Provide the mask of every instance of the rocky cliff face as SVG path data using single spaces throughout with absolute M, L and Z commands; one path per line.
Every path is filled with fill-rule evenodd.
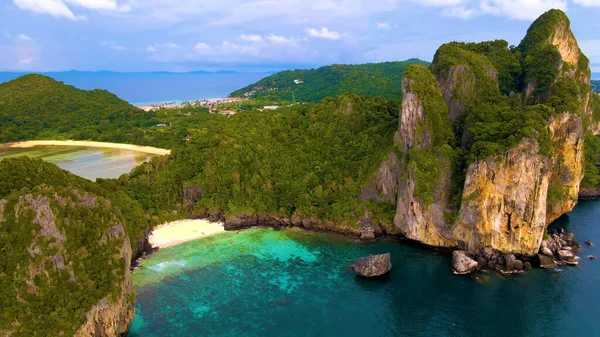
M 14 276 L 14 304 L 3 303 L 4 309 L 13 314 L 11 326 L 0 326 L 0 332 L 6 336 L 29 334 L 91 336 L 119 336 L 127 331 L 128 324 L 134 315 L 134 299 L 130 273 L 132 251 L 129 239 L 125 232 L 120 211 L 111 205 L 111 201 L 77 189 L 57 189 L 46 186 L 41 186 L 25 194 L 12 196 L 0 201 L 0 227 L 11 228 L 32 228 L 20 234 L 13 229 L 13 243 L 6 248 L 10 252 L 19 250 L 22 243 L 24 255 L 15 255 L 7 261 L 7 270 Z M 19 267 L 21 260 L 28 261 L 24 269 Z
M 589 62 L 581 52 L 569 27 L 569 20 L 561 11 L 550 11 L 534 22 L 518 49 L 523 53 L 522 64 L 526 81 L 522 88 L 523 95 L 510 92 L 510 98 L 501 96 L 498 82 L 499 74 L 486 55 L 501 43 L 470 44 L 450 43 L 439 48 L 431 68 L 441 88 L 433 86 L 442 95 L 449 119 L 455 122 L 455 129 L 464 132 L 455 143 L 468 156 L 464 185 L 452 170 L 452 156 L 439 156 L 440 145 L 431 138 L 434 129 L 425 127 L 430 114 L 427 101 L 437 101 L 436 94 L 419 92 L 409 70 L 405 75 L 399 133 L 396 138 L 396 145 L 406 155 L 401 158 L 402 177 L 399 182 L 395 225 L 409 238 L 434 246 L 459 247 L 469 250 L 478 250 L 488 247 L 504 252 L 532 255 L 538 252 L 547 225 L 573 208 L 576 204 L 583 173 L 584 151 L 584 125 L 590 125 L 592 113 L 589 85 Z M 533 111 L 540 111 L 537 129 L 524 129 L 519 139 L 502 142 L 494 139 L 490 130 L 504 127 L 503 123 L 521 123 L 513 115 L 539 113 Z M 448 195 L 451 189 L 452 181 L 463 186 L 459 211 L 454 210 L 455 217 L 449 217 Z M 423 171 L 430 171 L 429 180 L 434 182 L 427 194 L 423 192 Z M 494 113 L 490 106 L 505 104 L 503 110 Z M 508 81 L 516 72 L 502 74 Z M 505 146 L 506 150 L 493 152 L 500 146 Z M 545 104 L 541 108 L 527 104 Z M 514 133 L 503 137 L 514 138 Z M 429 166 L 422 164 L 429 161 Z
M 446 216 L 452 172 L 452 150 L 448 144 L 453 141 L 453 134 L 450 128 L 450 120 L 441 89 L 431 72 L 421 66 L 410 66 L 403 77 L 403 101 L 400 119 L 400 136 L 397 144 L 403 153 L 400 166 L 403 175 L 400 179 L 398 189 L 397 210 L 394 223 L 406 237 L 434 246 L 446 246 L 453 245 L 446 221 Z
M 123 335 L 128 331 L 129 323 L 135 317 L 134 298 L 134 291 L 130 273 L 130 264 L 126 261 L 131 261 L 132 253 L 128 238 L 124 237 L 123 244 L 118 254 L 119 258 L 125 263 L 125 275 L 123 281 L 119 286 L 121 290 L 116 300 L 108 296 L 103 298 L 85 314 L 86 322 L 80 327 L 75 335 L 77 337 L 100 337 L 119 336 Z M 116 230 L 121 231 L 122 226 Z M 124 232 L 120 233 L 124 235 Z
M 551 162 L 547 157 L 540 155 L 538 143 L 527 138 L 516 147 L 509 150 L 504 155 L 474 162 L 469 166 L 465 183 L 461 208 L 453 235 L 466 249 L 476 250 L 486 247 L 492 247 L 500 251 L 527 254 L 536 254 L 546 227 L 546 198 L 551 171 Z
M 584 144 L 584 133 L 581 115 L 570 113 L 563 113 L 552 118 L 549 123 L 549 127 L 553 144 L 554 150 L 552 157 L 552 180 L 550 185 L 549 196 L 547 206 L 546 223 L 549 224 L 565 213 L 570 212 L 577 203 L 579 191 L 580 183 L 583 178 Z

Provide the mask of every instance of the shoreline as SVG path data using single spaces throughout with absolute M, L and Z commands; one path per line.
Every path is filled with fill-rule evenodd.
M 28 148 L 38 146 L 69 146 L 80 147 L 101 148 L 105 148 L 127 150 L 158 155 L 169 155 L 172 150 L 153 147 L 130 144 L 116 143 L 106 142 L 88 141 L 66 140 L 35 140 L 31 141 L 25 141 L 2 144 L 0 146 L 5 146 L 9 148 Z
M 155 228 L 148 236 L 148 243 L 154 248 L 160 249 L 211 236 L 225 232 L 224 224 L 221 222 L 212 222 L 205 219 L 189 219 L 185 220 L 180 220 L 166 223 Z

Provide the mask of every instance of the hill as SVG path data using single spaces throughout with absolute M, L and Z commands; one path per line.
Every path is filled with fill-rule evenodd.
M 296 101 L 305 102 L 318 102 L 329 96 L 336 96 L 347 93 L 351 93 L 362 96 L 383 96 L 387 98 L 399 99 L 401 95 L 401 83 L 402 75 L 408 66 L 412 64 L 428 64 L 427 62 L 416 59 L 411 59 L 406 61 L 377 63 L 358 65 L 334 65 L 322 67 L 317 69 L 284 71 L 267 77 L 255 83 L 233 92 L 228 96 L 235 97 L 246 97 L 276 101 L 293 101 L 295 95 Z
M 95 183 L 73 175 L 39 159 L 22 157 L 0 160 L 0 245 L 3 257 L 0 263 L 0 304 L 0 336 L 72 336 L 76 334 L 82 336 L 115 336 L 126 331 L 126 325 L 119 322 L 133 318 L 133 288 L 129 277 L 132 258 L 138 256 L 138 241 L 143 247 L 145 233 L 149 226 L 141 206 L 107 181 Z
M 98 89 L 87 91 L 70 86 L 43 75 L 29 74 L 5 83 L 0 84 L 0 119 L 2 127 L 0 134 L 0 144 L 24 140 L 51 139 L 66 139 L 104 141 L 142 145 L 151 145 L 170 148 L 181 145 L 189 132 L 188 128 L 199 124 L 209 114 L 196 114 L 196 112 L 207 112 L 206 108 L 196 108 L 183 114 L 176 110 L 171 111 L 167 114 L 155 111 L 145 112 L 131 105 L 108 91 Z M 156 127 L 160 125 L 171 125 L 168 127 Z
M 30 74 L 22 76 L 12 81 L 0 84 L 0 119 L 3 123 L 0 143 L 30 139 L 41 139 L 61 135 L 65 137 L 73 136 L 82 139 L 98 139 L 101 133 L 108 134 L 122 128 L 129 128 L 152 120 L 152 116 L 146 114 L 110 93 L 103 90 L 95 90 L 87 91 L 63 84 L 43 75 Z

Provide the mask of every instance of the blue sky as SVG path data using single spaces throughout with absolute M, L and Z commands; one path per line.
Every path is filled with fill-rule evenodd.
M 157 71 L 223 70 L 257 71 L 312 67 L 335 63 L 359 63 L 402 60 L 415 57 L 430 61 L 439 44 L 450 41 L 478 41 L 502 38 L 516 45 L 524 35 L 532 20 L 550 8 L 562 8 L 570 16 L 573 29 L 584 51 L 592 61 L 592 70 L 600 73 L 600 0 L 310 0 L 0 0 L 0 70 L 21 71 L 101 70 L 124 71 Z

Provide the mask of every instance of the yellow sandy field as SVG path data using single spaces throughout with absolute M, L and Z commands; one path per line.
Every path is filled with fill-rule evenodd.
M 110 148 L 128 150 L 158 155 L 168 155 L 171 151 L 168 149 L 157 148 L 148 146 L 143 146 L 128 144 L 89 141 L 59 140 L 36 140 L 32 141 L 27 141 L 4 144 L 2 145 L 12 148 L 26 148 L 38 146 L 76 146 L 81 147 L 104 148 Z

